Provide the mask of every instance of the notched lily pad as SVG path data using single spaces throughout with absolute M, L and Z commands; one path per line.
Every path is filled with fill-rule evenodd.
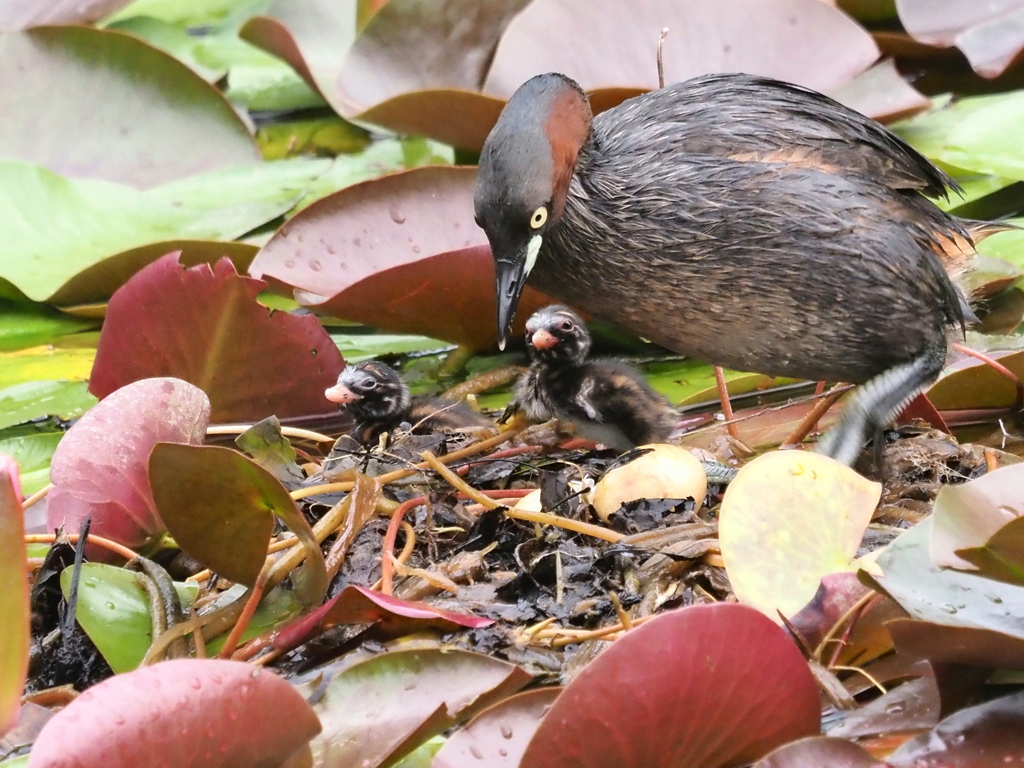
M 90 382 L 90 391 L 102 398 L 124 384 L 144 377 L 167 375 L 180 377 L 203 389 L 210 397 L 213 419 L 218 422 L 257 421 L 273 413 L 280 418 L 332 413 L 332 405 L 322 397 L 323 390 L 333 383 L 344 364 L 335 344 L 314 317 L 271 312 L 255 299 L 265 283 L 237 274 L 229 260 L 185 269 L 178 262 L 177 254 L 169 254 L 140 271 L 115 293 L 110 302 Z

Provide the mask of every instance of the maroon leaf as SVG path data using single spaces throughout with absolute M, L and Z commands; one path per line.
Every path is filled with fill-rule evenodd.
M 51 479 L 54 486 L 47 499 L 47 525 L 51 530 L 62 526 L 75 532 L 87 516 L 92 515 L 92 533 L 138 548 L 149 539 L 165 530 L 156 508 L 150 488 L 148 464 L 150 451 L 157 442 L 200 444 L 204 440 L 210 414 L 210 403 L 203 392 L 187 382 L 172 378 L 153 378 L 134 382 L 114 392 L 83 416 L 69 431 L 56 448 L 51 465 Z
M 946 718 L 931 731 L 910 740 L 888 758 L 888 764 L 896 768 L 917 768 L 921 766 L 940 766 L 944 768 L 1000 768 L 1024 761 L 1024 740 L 1020 737 L 1024 724 L 1024 693 L 1014 693 L 958 712 Z
M 932 104 L 929 99 L 910 85 L 902 76 L 896 68 L 894 60 L 888 59 L 877 64 L 841 86 L 830 91 L 831 96 L 846 105 L 881 122 L 890 122 L 909 117 L 931 108 Z
M 731 603 L 691 606 L 664 614 L 625 635 L 584 669 L 557 699 L 526 750 L 522 764 L 534 768 L 571 764 L 580 768 L 671 766 L 675 768 L 714 768 L 740 765 L 756 760 L 774 748 L 802 736 L 819 733 L 819 707 L 816 686 L 804 658 L 781 629 L 755 609 Z
M 913 37 L 922 42 L 939 46 L 956 46 L 963 52 L 976 72 L 984 77 L 993 78 L 999 76 L 1017 60 L 1024 48 L 1024 0 L 992 0 L 982 3 L 965 3 L 960 0 L 897 0 L 897 8 L 902 25 Z
M 249 270 L 255 277 L 274 280 L 299 289 L 298 300 L 337 316 L 394 331 L 423 334 L 484 349 L 496 343 L 495 298 L 493 263 L 484 233 L 474 224 L 472 198 L 475 181 L 475 168 L 430 167 L 417 169 L 349 187 L 312 204 L 286 223 L 257 255 Z M 532 312 L 553 300 L 527 287 L 518 312 L 518 334 Z
M 659 86 L 654 52 L 661 29 L 670 29 L 664 43 L 665 80 L 668 84 L 706 73 L 740 71 L 777 77 L 823 91 L 833 90 L 870 66 L 878 57 L 878 49 L 868 33 L 848 16 L 819 0 L 720 0 L 714 4 L 698 0 L 655 0 L 640 4 L 626 0 L 590 0 L 584 14 L 573 0 L 536 0 L 510 24 L 500 43 L 483 92 L 506 98 L 524 81 L 534 75 L 555 70 L 576 78 L 587 91 L 628 87 L 650 89 Z
M 30 634 L 30 614 L 28 582 L 25 575 L 25 559 L 24 528 L 18 468 L 16 462 L 8 456 L 0 455 L 0 627 L 4 627 L 0 634 L 0 738 L 18 721 L 20 704 L 28 669 Z
M 334 677 L 320 701 L 315 706 L 323 725 L 323 734 L 312 742 L 316 765 L 373 767 L 390 765 L 429 738 L 448 729 L 479 711 L 519 690 L 530 680 L 530 676 L 520 668 L 499 660 L 471 652 L 430 649 L 385 653 L 354 665 Z
M 521 765 L 521 759 L 530 740 L 550 707 L 563 689 L 555 687 L 549 687 L 516 694 L 483 711 L 468 724 L 451 735 L 433 759 L 432 768 L 479 768 L 484 765 L 495 768 L 516 768 Z
M 240 662 L 190 659 L 170 661 L 112 677 L 85 692 L 46 724 L 33 748 L 29 762 L 31 768 L 101 767 L 106 768 L 136 768 L 140 766 L 174 766 L 180 768 L 276 768 L 302 749 L 308 749 L 308 741 L 320 731 L 319 720 L 304 699 L 291 685 L 269 671 Z
M 323 390 L 333 384 L 343 365 L 340 352 L 314 317 L 271 312 L 255 300 L 264 283 L 236 273 L 229 259 L 188 269 L 178 263 L 178 254 L 169 254 L 141 270 L 114 294 L 110 301 L 90 381 L 90 392 L 101 398 L 132 381 L 153 376 L 174 376 L 195 384 L 209 394 L 214 422 L 258 421 L 272 414 L 282 418 L 332 413 L 335 407 L 323 398 Z
M 910 619 L 896 619 L 886 624 L 898 652 L 909 659 L 924 659 L 936 663 L 946 663 L 995 668 L 1024 669 L 1024 640 L 989 629 L 941 625 Z
M 427 629 L 434 629 L 444 632 L 454 631 L 460 627 L 480 628 L 492 625 L 493 620 L 453 612 L 417 602 L 411 602 L 351 584 L 322 606 L 275 633 L 273 643 L 275 647 L 289 649 L 297 646 L 314 635 L 341 624 L 376 624 L 378 632 L 387 637 L 396 637 Z
M 911 423 L 915 420 L 923 420 L 933 427 L 949 434 L 950 429 L 940 413 L 931 402 L 926 394 L 922 393 L 915 397 L 903 410 L 897 418 L 896 424 L 906 424 Z
M 884 768 L 884 764 L 874 759 L 870 754 L 854 743 L 842 739 L 826 737 L 811 737 L 782 746 L 757 762 L 752 768 Z

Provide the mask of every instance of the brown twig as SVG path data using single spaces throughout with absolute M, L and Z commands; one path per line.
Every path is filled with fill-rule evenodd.
M 814 428 L 827 411 L 832 407 L 849 388 L 847 384 L 836 384 L 829 392 L 815 404 L 796 428 L 786 439 L 783 443 L 784 446 L 792 446 L 799 445 Z
M 659 89 L 665 87 L 663 52 L 665 39 L 670 30 L 666 27 L 661 30 L 657 45 L 657 65 Z
M 734 414 L 724 375 L 724 370 L 719 366 L 714 366 L 714 372 L 717 390 L 725 421 L 726 428 L 731 438 L 739 440 L 738 430 L 734 421 Z
M 249 624 L 263 596 L 268 577 L 271 569 L 265 564 L 251 590 L 247 600 L 235 624 L 227 638 L 218 656 L 221 659 L 230 659 L 236 650 L 242 636 Z

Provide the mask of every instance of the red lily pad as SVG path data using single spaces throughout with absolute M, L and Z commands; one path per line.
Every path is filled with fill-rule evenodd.
M 880 54 L 869 34 L 848 16 L 819 0 L 733 0 L 708 4 L 700 0 L 656 0 L 639 4 L 625 0 L 591 0 L 584 14 L 572 0 L 536 0 L 510 24 L 499 45 L 483 92 L 506 98 L 530 76 L 551 71 L 562 72 L 577 80 L 588 91 L 627 86 L 647 90 L 659 86 L 654 51 L 662 28 L 670 29 L 664 43 L 665 82 L 672 83 L 706 73 L 740 71 L 776 77 L 823 91 L 833 90 L 869 67 Z
M 1014 693 L 955 713 L 946 718 L 930 731 L 912 739 L 887 758 L 887 763 L 894 768 L 916 768 L 920 766 L 948 766 L 952 768 L 999 768 L 1024 761 L 1024 742 L 1021 738 L 1021 732 L 1024 727 L 1024 693 Z
M 645 768 L 662 765 L 678 768 L 714 768 L 741 765 L 758 759 L 778 746 L 819 732 L 819 707 L 817 689 L 807 663 L 783 630 L 753 608 L 730 603 L 691 606 L 662 615 L 627 633 L 582 670 L 557 699 L 528 746 L 521 764 L 533 768 L 560 768 L 568 764 L 584 768 Z
M 482 628 L 493 624 L 493 620 L 449 611 L 418 602 L 408 601 L 351 584 L 320 607 L 275 633 L 272 644 L 277 648 L 291 649 L 333 626 L 345 624 L 374 624 L 378 636 L 397 637 L 428 629 L 449 632 L 460 628 Z
M 844 739 L 820 736 L 803 739 L 781 747 L 754 764 L 753 768 L 821 768 L 826 765 L 830 768 L 884 768 L 884 764 L 875 759 L 865 750 L 853 743 Z
M 531 677 L 520 668 L 494 658 L 469 652 L 432 649 L 399 651 L 379 655 L 354 665 L 334 677 L 315 708 L 323 725 L 323 732 L 312 744 L 316 765 L 376 767 L 391 765 L 429 738 L 446 730 L 523 687 Z
M 484 349 L 496 344 L 494 265 L 484 233 L 474 224 L 472 198 L 475 181 L 475 168 L 427 167 L 392 175 L 346 188 L 309 206 L 286 223 L 263 248 L 251 265 L 249 274 L 296 288 L 299 301 L 333 315 L 397 332 L 416 333 Z M 532 312 L 553 300 L 527 287 L 522 298 L 517 335 Z
M 230 580 L 252 587 L 264 564 L 276 514 L 299 539 L 308 553 L 301 570 L 293 575 L 297 596 L 305 605 L 318 604 L 327 590 L 326 568 L 322 552 L 308 523 L 285 488 L 273 474 L 237 451 L 219 446 L 201 446 L 160 443 L 153 448 L 149 461 L 150 480 L 156 505 L 170 533 L 181 548 L 200 563 Z
M 107 179 L 146 188 L 174 179 L 220 168 L 259 162 L 259 151 L 247 128 L 221 93 L 176 59 L 130 35 L 80 26 L 40 27 L 27 32 L 4 33 L 0 38 L 0 69 L 5 79 L 0 94 L 0 157 L 30 162 L 68 176 Z
M 75 0 L 6 0 L 0 7 L 0 30 L 20 30 L 43 25 L 66 24 L 87 24 L 101 19 L 128 4 L 129 0 L 87 0 L 83 2 Z
M 452 734 L 434 757 L 431 768 L 479 768 L 482 764 L 495 768 L 518 768 L 528 743 L 554 701 L 564 689 L 548 687 L 516 694 L 483 711 L 464 727 Z
M 897 0 L 897 8 L 901 23 L 914 38 L 927 44 L 944 47 L 955 46 L 966 56 L 975 72 L 986 78 L 996 78 L 1018 61 L 1024 47 L 1024 0 L 993 0 L 983 3 L 964 3 L 957 0 Z
M 18 721 L 22 694 L 28 669 L 30 634 L 30 614 L 28 582 L 25 577 L 25 562 L 24 525 L 17 463 L 8 456 L 0 455 L 0 626 L 4 627 L 0 645 L 0 738 Z
M 90 381 L 90 392 L 101 398 L 130 382 L 151 376 L 174 376 L 195 384 L 209 394 L 214 422 L 258 421 L 272 414 L 282 418 L 328 414 L 334 410 L 321 393 L 334 383 L 343 365 L 340 353 L 316 318 L 271 312 L 255 299 L 266 283 L 237 274 L 229 259 L 188 269 L 178 264 L 178 254 L 169 254 L 141 270 L 114 294 L 109 304 Z
M 1015 383 L 984 362 L 972 357 L 966 357 L 945 368 L 941 378 L 926 393 L 933 405 L 941 411 L 980 408 L 1008 408 L 1014 403 L 1016 394 Z M 1003 352 L 993 351 L 986 354 L 1020 377 L 1024 375 L 1024 352 Z
M 929 99 L 910 85 L 899 72 L 893 59 L 888 59 L 879 63 L 840 86 L 830 91 L 830 95 L 838 101 L 881 122 L 886 123 L 910 117 L 931 108 L 932 104 Z
M 308 750 L 308 741 L 320 731 L 320 724 L 312 709 L 294 687 L 273 673 L 241 662 L 185 659 L 169 661 L 109 678 L 85 692 L 48 722 L 33 747 L 29 761 L 30 768 L 55 768 L 69 766 L 102 766 L 106 768 L 134 768 L 145 765 L 172 765 L 182 768 L 277 768 L 302 750 Z
M 112 393 L 75 423 L 58 445 L 52 458 L 50 474 L 53 487 L 47 499 L 47 527 L 52 530 L 62 526 L 76 532 L 87 516 L 92 516 L 92 533 L 137 548 L 165 530 L 150 490 L 148 463 L 150 451 L 157 442 L 200 444 L 204 439 L 210 413 L 209 400 L 201 390 L 182 380 L 171 378 L 153 378 L 134 382 Z

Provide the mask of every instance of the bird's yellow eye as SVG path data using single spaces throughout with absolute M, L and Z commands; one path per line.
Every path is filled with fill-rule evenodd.
M 548 216 L 548 212 L 546 206 L 540 206 L 533 213 L 530 220 L 530 225 L 532 229 L 538 229 L 544 225 Z

